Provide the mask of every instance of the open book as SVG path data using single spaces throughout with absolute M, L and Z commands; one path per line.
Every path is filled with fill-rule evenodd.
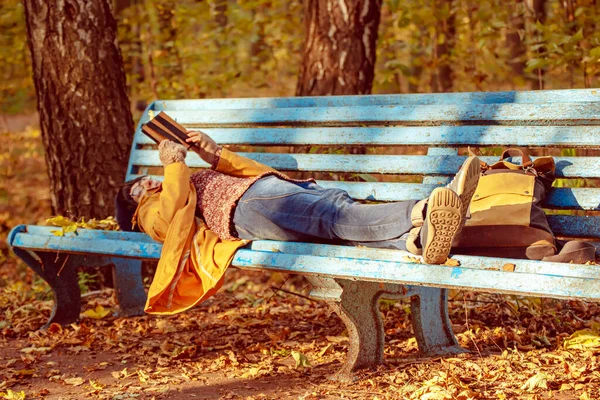
M 188 137 L 186 129 L 168 116 L 165 112 L 161 111 L 150 121 L 142 125 L 142 132 L 148 136 L 158 144 L 159 143 L 164 140 L 169 140 L 183 145 L 189 149 L 195 147 L 195 144 L 186 142 Z

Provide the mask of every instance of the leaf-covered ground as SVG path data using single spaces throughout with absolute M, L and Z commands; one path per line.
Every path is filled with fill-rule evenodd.
M 444 359 L 419 357 L 411 329 L 408 302 L 383 300 L 381 307 L 385 320 L 386 341 L 385 362 L 379 369 L 359 373 L 354 383 L 339 383 L 327 379 L 342 365 L 348 346 L 347 336 L 341 321 L 326 305 L 287 292 L 307 293 L 302 279 L 232 270 L 228 274 L 228 282 L 218 295 L 189 312 L 171 317 L 146 316 L 131 318 L 117 318 L 110 315 L 117 310 L 111 289 L 89 292 L 85 299 L 85 312 L 80 323 L 65 327 L 54 325 L 44 331 L 35 330 L 47 319 L 52 303 L 30 274 L 6 285 L 0 295 L 0 304 L 4 318 L 0 326 L 0 392 L 16 396 L 22 392 L 28 398 L 72 399 L 86 397 L 108 399 L 167 399 L 171 398 L 234 399 L 291 398 L 320 399 L 352 398 L 409 399 L 598 399 L 600 394 L 600 368 L 597 350 L 600 338 L 595 332 L 599 305 L 573 301 L 555 301 L 457 292 L 450 303 L 453 326 L 461 345 L 470 350 L 469 354 Z M 9 262 L 2 267 L 4 280 L 11 275 Z M 587 336 L 580 332 L 567 341 L 572 332 L 588 328 Z
M 46 331 L 37 330 L 48 318 L 53 302 L 49 288 L 8 253 L 4 240 L 8 229 L 20 222 L 43 222 L 49 215 L 49 198 L 38 132 L 31 130 L 0 141 L 1 174 L 0 189 L 0 344 L 0 398 L 83 399 L 342 399 L 600 399 L 600 307 L 597 303 L 503 296 L 468 292 L 451 292 L 450 315 L 459 343 L 471 352 L 447 359 L 419 357 L 410 322 L 410 309 L 408 301 L 381 301 L 386 336 L 385 363 L 377 369 L 360 372 L 354 382 L 338 382 L 328 379 L 342 364 L 348 348 L 347 333 L 340 319 L 323 303 L 306 298 L 309 288 L 302 278 L 230 269 L 226 285 L 216 296 L 191 311 L 172 317 L 145 316 L 120 319 L 112 315 L 118 310 L 113 290 L 100 285 L 95 277 L 83 274 L 79 283 L 85 291 L 81 322 L 65 327 L 53 325 Z

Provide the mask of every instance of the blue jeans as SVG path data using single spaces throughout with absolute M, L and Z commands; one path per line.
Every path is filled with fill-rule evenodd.
M 288 241 L 298 241 L 360 245 L 372 247 L 406 250 L 406 239 L 412 226 L 410 215 L 416 201 L 406 201 L 382 204 L 362 204 L 353 200 L 346 191 L 338 189 L 326 189 L 314 183 L 294 183 L 283 180 L 275 176 L 268 176 L 259 180 L 250 187 L 241 198 L 236 207 L 233 222 L 239 239 L 257 240 L 262 239 Z

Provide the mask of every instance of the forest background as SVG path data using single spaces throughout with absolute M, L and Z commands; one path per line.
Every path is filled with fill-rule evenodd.
M 600 11 L 596 0 L 386 0 L 382 2 L 373 93 L 398 93 L 456 91 L 483 91 L 597 87 L 600 62 Z M 301 63 L 304 34 L 302 2 L 281 0 L 180 0 L 115 0 L 114 13 L 118 23 L 118 40 L 124 60 L 129 98 L 138 111 L 151 99 L 280 96 L 294 95 Z M 0 111 L 4 114 L 35 112 L 35 98 L 23 5 L 19 0 L 3 0 L 0 7 Z
M 51 311 L 52 297 L 48 287 L 8 253 L 4 238 L 17 223 L 43 223 L 53 212 L 44 147 L 36 116 L 36 97 L 24 7 L 20 0 L 0 1 L 0 319 L 0 398 L 82 398 L 171 398 L 182 393 L 201 398 L 401 398 L 421 399 L 536 398 L 585 399 L 600 398 L 599 306 L 590 303 L 453 291 L 449 310 L 460 345 L 473 350 L 473 356 L 444 360 L 413 360 L 417 348 L 410 327 L 410 308 L 405 301 L 381 303 L 386 325 L 386 365 L 376 372 L 364 372 L 354 384 L 339 387 L 324 378 L 338 367 L 348 348 L 342 322 L 324 304 L 306 300 L 307 286 L 301 281 L 281 276 L 232 271 L 224 288 L 213 300 L 189 312 L 170 318 L 112 318 L 110 312 L 116 309 L 113 290 L 98 275 L 82 272 L 79 283 L 84 295 L 86 313 L 80 324 L 37 332 Z M 372 87 L 361 87 L 356 93 L 406 93 L 517 90 L 598 87 L 600 67 L 600 7 L 595 0 L 383 0 L 381 7 Z M 117 34 L 127 80 L 127 94 L 135 121 L 152 99 L 281 96 L 307 94 L 302 85 L 303 48 L 305 35 L 304 14 L 318 1 L 252 0 L 113 0 L 112 11 L 117 23 Z M 342 94 L 345 88 L 341 84 L 313 94 Z M 570 182 L 581 186 L 599 182 Z

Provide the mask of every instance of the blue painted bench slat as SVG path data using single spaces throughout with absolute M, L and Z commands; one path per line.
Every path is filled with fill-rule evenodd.
M 568 90 L 525 91 L 521 92 L 508 91 L 504 92 L 472 92 L 450 93 L 390 95 L 334 96 L 275 98 L 208 99 L 202 100 L 201 104 L 198 100 L 162 100 L 154 102 L 153 109 L 157 111 L 175 110 L 179 111 L 205 109 L 242 109 L 275 108 L 317 107 L 370 106 L 384 105 L 437 104 L 462 104 L 466 103 L 477 104 L 494 104 L 511 103 L 515 104 L 532 103 L 542 103 L 597 102 L 600 97 L 600 90 L 594 89 L 575 89 Z
M 456 147 L 535 147 L 556 155 L 564 148 L 578 148 L 556 157 L 558 177 L 570 179 L 586 178 L 586 187 L 555 187 L 548 197 L 549 222 L 557 235 L 590 240 L 600 252 L 600 187 L 600 157 L 587 150 L 600 150 L 600 93 L 594 89 L 525 92 L 470 93 L 282 98 L 154 101 L 142 116 L 134 137 L 126 176 L 128 180 L 143 174 L 161 174 L 156 146 L 141 133 L 141 125 L 159 111 L 166 111 L 185 127 L 202 129 L 223 145 L 244 145 L 244 155 L 283 171 L 320 172 L 318 183 L 323 186 L 345 189 L 356 199 L 391 201 L 425 198 L 437 186 L 446 184 L 466 157 Z M 445 355 L 463 352 L 453 333 L 447 310 L 448 288 L 471 289 L 492 292 L 595 300 L 599 298 L 600 269 L 593 266 L 455 255 L 461 266 L 454 267 L 425 265 L 413 262 L 419 258 L 400 251 L 317 244 L 268 241 L 256 241 L 235 253 L 233 265 L 247 269 L 267 269 L 303 274 L 313 285 L 311 296 L 328 302 L 348 327 L 350 342 L 347 360 L 339 372 L 339 377 L 347 377 L 359 368 L 380 364 L 383 360 L 384 332 L 377 299 L 410 297 L 412 322 L 419 349 L 427 355 Z M 50 231 L 61 228 L 21 225 L 11 231 L 8 241 L 14 252 L 52 286 L 56 301 L 49 322 L 70 323 L 79 317 L 80 299 L 75 270 L 78 265 L 112 265 L 122 314 L 130 315 L 142 313 L 145 298 L 140 274 L 141 260 L 158 260 L 162 246 L 141 233 L 79 230 L 77 235 L 56 236 Z M 291 146 L 333 145 L 338 150 L 350 145 L 385 146 L 387 154 L 301 154 L 284 152 Z M 385 177 L 383 182 L 337 181 L 338 174 L 369 174 L 373 177 Z M 208 167 L 194 153 L 186 161 L 194 168 Z M 504 271 L 505 264 L 514 264 L 514 271 Z M 487 163 L 495 162 L 496 157 L 482 157 Z M 577 210 L 578 215 L 563 215 L 565 211 Z
M 584 216 L 562 215 L 549 215 L 548 220 L 552 230 L 557 235 L 584 238 L 596 238 L 599 236 L 598 231 L 600 227 L 600 216 Z
M 274 109 L 266 108 L 258 110 L 248 109 L 230 110 L 170 111 L 169 115 L 185 124 L 200 126 L 229 125 L 296 124 L 327 124 L 376 123 L 382 124 L 421 123 L 430 125 L 448 123 L 475 123 L 490 122 L 516 125 L 520 122 L 536 121 L 536 125 L 544 124 L 583 125 L 599 124 L 600 120 L 600 104 L 593 102 L 583 103 L 523 104 L 506 103 L 502 104 L 475 104 L 405 105 L 368 106 L 360 107 L 286 108 Z
M 135 241 L 136 237 L 127 234 L 111 238 L 109 234 L 98 235 L 97 237 L 89 234 L 85 235 L 81 234 L 77 235 L 55 236 L 54 234 L 40 230 L 30 230 L 31 226 L 21 225 L 21 231 L 14 229 L 14 235 L 11 240 L 14 247 L 26 250 L 55 251 L 63 251 L 67 253 L 80 254 L 86 254 L 90 253 L 102 256 L 115 256 L 148 260 L 159 260 L 162 244 L 153 241 L 143 240 Z
M 273 241 L 255 241 L 249 246 L 250 250 L 255 251 L 316 256 L 323 257 L 338 257 L 352 259 L 359 259 L 405 263 L 412 262 L 416 259 L 412 254 L 402 251 L 386 249 L 377 249 L 362 247 L 323 245 L 308 243 Z M 460 267 L 445 267 L 448 269 L 457 268 L 457 271 L 464 268 L 483 270 L 493 270 L 502 271 L 505 264 L 510 263 L 515 265 L 514 273 L 541 273 L 547 275 L 586 278 L 600 278 L 600 269 L 585 265 L 558 263 L 548 263 L 530 260 L 512 259 L 496 258 L 459 255 L 455 255 L 451 257 L 460 261 Z M 386 280 L 385 270 L 376 272 L 380 280 Z
M 372 183 L 348 182 L 332 183 L 335 181 L 321 181 L 317 181 L 321 186 L 328 187 L 338 187 L 347 191 L 351 196 L 359 199 L 363 199 L 385 201 L 392 201 L 425 198 L 417 195 L 422 192 L 413 184 L 418 191 L 415 193 L 411 193 L 406 190 L 408 184 L 396 183 Z M 546 204 L 550 207 L 555 208 L 567 208 L 593 210 L 600 210 L 600 189 L 594 188 L 557 188 L 549 193 Z M 428 186 L 423 184 L 421 190 Z M 434 187 L 438 185 L 432 185 L 429 187 Z
M 382 265 L 380 269 L 366 270 L 356 277 L 370 280 L 386 282 L 413 283 L 412 269 L 424 266 L 413 261 L 419 259 L 407 252 L 383 249 L 273 241 L 256 241 L 251 244 L 246 252 L 238 252 L 233 265 L 249 268 L 270 268 L 280 270 L 284 267 L 287 272 L 302 273 L 306 265 L 312 265 L 311 258 L 309 264 L 290 263 L 284 259 L 272 258 L 266 261 L 252 264 L 246 261 L 247 257 L 263 257 L 265 253 L 288 254 L 332 258 L 351 262 L 359 260 L 390 263 L 394 262 L 393 266 L 389 264 Z M 96 230 L 82 233 L 76 235 L 70 234 L 60 237 L 53 235 L 52 228 L 21 225 L 21 232 L 17 231 L 12 239 L 13 246 L 26 250 L 31 249 L 55 251 L 61 250 L 68 253 L 79 254 L 93 253 L 99 255 L 138 258 L 146 260 L 159 260 L 162 244 L 146 240 L 135 241 L 137 233 L 107 232 L 98 235 Z M 537 261 L 475 257 L 455 255 L 454 257 L 461 262 L 461 266 L 444 269 L 453 271 L 452 279 L 462 275 L 465 269 L 476 269 L 482 271 L 501 270 L 507 262 L 515 265 L 514 273 L 539 274 L 557 277 L 570 277 L 592 279 L 600 279 L 600 269 L 584 265 L 557 263 L 545 263 Z M 346 266 L 334 263 L 323 263 L 315 273 L 341 277 L 347 277 L 348 270 Z M 581 293 L 572 297 L 594 298 L 600 297 L 600 293 Z M 486 285 L 474 280 L 468 285 L 485 290 Z M 439 283 L 448 287 L 463 287 L 454 281 Z M 558 295 L 559 292 L 549 292 L 547 286 L 544 292 L 546 296 Z M 410 271 L 407 275 L 400 271 Z M 260 255 L 250 255 L 256 252 Z
M 140 242 L 157 243 L 146 234 L 139 232 L 128 232 L 118 231 L 102 230 L 78 229 L 76 235 L 73 234 L 66 237 L 74 236 L 78 238 L 100 240 L 104 239 L 125 241 L 132 242 Z M 55 236 L 54 231 L 60 231 L 60 227 L 33 225 L 26 225 L 27 233 L 42 236 Z
M 429 146 L 457 145 L 532 146 L 592 146 L 596 143 L 594 138 L 600 135 L 600 126 L 505 126 L 501 125 L 487 126 L 470 125 L 468 126 L 400 127 L 354 127 L 350 130 L 342 127 L 299 128 L 199 128 L 221 144 L 286 145 L 422 145 Z M 136 144 L 141 145 L 154 144 L 151 139 L 142 134 L 136 138 Z M 187 123 L 189 129 L 195 128 Z
M 573 277 L 566 275 L 557 275 L 547 274 L 542 266 L 539 266 L 543 273 L 512 273 L 508 278 L 505 272 L 489 269 L 481 269 L 427 265 L 416 263 L 403 263 L 375 260 L 344 258 L 339 256 L 331 257 L 324 257 L 273 252 L 259 252 L 247 250 L 239 250 L 233 261 L 234 266 L 251 268 L 268 269 L 284 272 L 381 282 L 402 283 L 460 289 L 475 289 L 487 291 L 560 298 L 579 298 L 595 300 L 600 299 L 600 292 L 598 292 L 598 277 Z M 480 257 L 480 262 L 486 262 L 486 258 Z M 552 263 L 544 263 L 551 269 Z M 506 259 L 509 262 L 523 261 Z M 547 289 L 552 287 L 552 293 Z
M 440 175 L 453 175 L 467 157 L 461 156 L 389 155 L 350 155 L 328 154 L 286 154 L 264 153 L 242 153 L 241 154 L 279 170 L 290 171 L 316 171 L 397 174 Z M 600 178 L 600 170 L 597 159 L 593 157 L 554 157 L 557 165 L 557 177 L 577 177 Z M 157 150 L 138 150 L 132 160 L 134 164 L 149 166 L 161 166 Z M 186 160 L 191 168 L 207 168 L 208 166 L 197 154 L 193 153 Z M 499 157 L 480 157 L 484 161 L 490 163 L 497 161 Z

